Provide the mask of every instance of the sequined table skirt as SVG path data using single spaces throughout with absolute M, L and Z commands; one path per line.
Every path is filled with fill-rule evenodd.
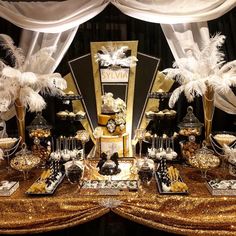
M 24 193 L 37 178 L 42 170 L 36 170 L 32 172 L 29 180 L 23 181 L 22 175 L 19 172 L 2 170 L 0 174 L 1 180 L 5 179 L 12 180 L 20 180 L 20 187 L 11 197 L 0 197 L 0 234 L 13 234 L 36 233 L 63 229 L 85 223 L 101 216 L 111 211 L 129 220 L 151 227 L 161 230 L 184 235 L 223 235 L 236 235 L 236 197 L 229 197 L 213 196 L 209 193 L 199 172 L 192 168 L 186 167 L 178 166 L 182 177 L 189 187 L 189 195 L 185 196 L 175 195 L 168 196 L 164 195 L 159 195 L 156 186 L 155 180 L 152 181 L 149 186 L 142 186 L 138 192 L 120 196 L 111 196 L 81 195 L 77 186 L 71 184 L 65 179 L 52 196 L 29 196 Z M 225 174 L 219 169 L 209 172 L 212 178 L 219 177 Z

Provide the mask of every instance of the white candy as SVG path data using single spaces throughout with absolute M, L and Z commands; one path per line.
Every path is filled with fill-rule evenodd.
M 62 155 L 61 155 L 63 160 L 65 161 L 69 161 L 70 159 L 70 153 L 68 152 L 63 152 Z
M 172 160 L 173 158 L 173 157 L 172 153 L 166 153 L 166 159 L 168 160 Z
M 162 159 L 161 154 L 162 153 L 158 152 L 156 153 L 156 157 L 159 161 L 160 160 Z
M 162 158 L 166 156 L 166 150 L 165 152 L 164 150 L 160 152 L 160 155 Z
M 178 155 L 175 151 L 174 151 L 171 152 L 171 153 L 173 157 L 174 160 Z
M 169 192 L 171 188 L 166 185 L 167 184 L 162 183 L 162 188 L 164 192 Z
M 70 152 L 70 157 L 73 158 L 71 159 L 76 158 L 78 152 L 76 151 L 78 150 L 73 150 L 71 151 Z

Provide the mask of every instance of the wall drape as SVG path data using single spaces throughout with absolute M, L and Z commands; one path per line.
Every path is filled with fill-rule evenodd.
M 21 45 L 29 55 L 33 53 L 38 49 L 42 48 L 45 44 L 48 46 L 57 45 L 57 51 L 54 56 L 55 60 L 55 64 L 51 67 L 50 72 L 54 71 L 72 41 L 78 26 L 82 23 L 92 18 L 102 11 L 110 2 L 125 14 L 141 20 L 157 23 L 161 23 L 173 54 L 175 58 L 184 56 L 185 49 L 189 47 L 200 47 L 201 40 L 207 40 L 208 31 L 205 22 L 217 18 L 221 16 L 236 6 L 236 0 L 201 0 L 197 1 L 193 0 L 129 0 L 83 0 L 79 1 L 69 0 L 58 2 L 8 2 L 0 0 L 0 16 L 8 20 L 14 24 L 29 31 L 24 31 L 22 35 Z M 216 104 L 222 109 L 231 105 L 227 102 L 230 98 L 222 98 Z
M 115 0 L 111 2 L 125 14 L 138 19 L 150 22 L 167 24 L 188 23 L 199 22 L 211 20 L 219 17 L 223 15 L 230 10 L 236 6 L 235 0 L 208 0 L 210 1 L 200 0 L 197 1 L 193 0 L 147 0 L 128 0 Z
M 51 33 L 61 32 L 74 27 L 92 18 L 104 9 L 110 1 L 113 4 L 125 14 L 146 21 L 157 23 L 171 24 L 182 23 L 188 23 L 212 20 L 221 16 L 236 6 L 235 0 L 197 0 L 147 0 L 97 0 L 81 0 L 79 1 L 69 0 L 57 2 L 8 2 L 0 0 L 0 16 L 8 20 L 14 24 L 22 28 L 35 31 Z
M 48 63 L 45 68 L 41 68 L 43 73 L 53 73 L 57 67 L 66 52 L 71 44 L 77 31 L 78 27 L 74 27 L 74 28 L 68 30 L 60 33 L 47 33 L 37 32 L 26 30 L 23 29 L 22 31 L 20 43 L 20 47 L 22 48 L 26 55 L 26 59 L 28 58 L 42 48 L 49 47 L 54 47 L 55 49 L 54 54 L 53 52 L 52 56 L 54 60 L 52 64 Z

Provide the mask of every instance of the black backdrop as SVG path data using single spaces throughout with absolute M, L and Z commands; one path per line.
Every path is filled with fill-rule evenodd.
M 56 71 L 64 75 L 70 72 L 68 64 L 68 61 L 90 52 L 90 41 L 107 41 L 130 40 L 138 40 L 139 44 L 138 51 L 161 59 L 159 70 L 172 66 L 173 58 L 172 54 L 169 48 L 164 35 L 159 24 L 150 23 L 131 18 L 123 14 L 113 6 L 109 5 L 104 11 L 89 21 L 80 26 L 73 42 Z M 127 234 L 140 235 L 146 234 L 153 235 L 170 235 L 141 226 L 134 223 L 128 222 L 112 214 L 110 214 L 97 220 L 79 227 L 56 233 L 55 235 L 73 235 L 79 229 L 81 234 L 94 235 L 129 235 Z M 235 8 L 217 20 L 209 21 L 209 27 L 211 35 L 220 32 L 228 37 L 223 48 L 226 56 L 226 61 L 230 61 L 236 59 L 236 8 Z M 236 117 L 215 109 L 213 130 L 235 130 L 234 122 Z M 2 18 L 0 18 L 0 33 L 4 33 L 10 35 L 18 45 L 20 36 L 20 29 Z M 45 117 L 51 124 L 55 124 L 55 114 L 58 104 L 51 98 L 46 98 L 48 102 L 47 108 L 43 113 Z M 178 112 L 180 121 L 185 112 L 187 102 L 182 96 L 175 108 Z M 193 104 L 196 110 L 198 118 L 203 121 L 201 100 L 197 99 Z M 13 119 L 7 123 L 8 132 L 12 134 L 16 133 L 16 121 Z M 26 121 L 28 125 L 34 115 L 28 113 Z M 0 52 L 1 57 L 4 54 Z

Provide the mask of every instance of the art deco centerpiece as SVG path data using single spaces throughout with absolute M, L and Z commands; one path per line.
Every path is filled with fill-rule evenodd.
M 48 69 L 55 63 L 52 55 L 55 50 L 55 47 L 51 47 L 43 48 L 34 54 L 25 59 L 23 49 L 15 47 L 13 40 L 8 35 L 0 34 L 0 47 L 5 50 L 10 59 L 10 63 L 14 66 L 10 66 L 2 59 L 0 59 L 0 112 L 7 112 L 13 104 L 15 107 L 17 120 L 18 122 L 19 135 L 22 136 L 22 142 L 25 138 L 25 111 L 26 107 L 30 112 L 37 112 L 41 111 L 47 106 L 41 94 L 47 93 L 53 95 L 60 94 L 67 86 L 66 82 L 59 73 L 47 73 Z
M 186 57 L 178 59 L 173 65 L 174 68 L 164 70 L 168 78 L 176 79 L 181 84 L 172 94 L 169 101 L 169 106 L 173 107 L 182 92 L 184 93 L 188 101 L 191 102 L 197 97 L 202 96 L 203 101 L 205 128 L 205 139 L 209 145 L 209 136 L 211 132 L 213 113 L 214 115 L 214 94 L 218 92 L 218 95 L 224 94 L 231 90 L 230 86 L 234 86 L 236 83 L 236 60 L 231 62 L 225 63 L 224 59 L 224 55 L 220 50 L 220 48 L 223 44 L 226 37 L 222 35 L 218 34 L 209 39 L 208 43 L 200 50 L 194 50 L 190 49 L 186 54 Z

